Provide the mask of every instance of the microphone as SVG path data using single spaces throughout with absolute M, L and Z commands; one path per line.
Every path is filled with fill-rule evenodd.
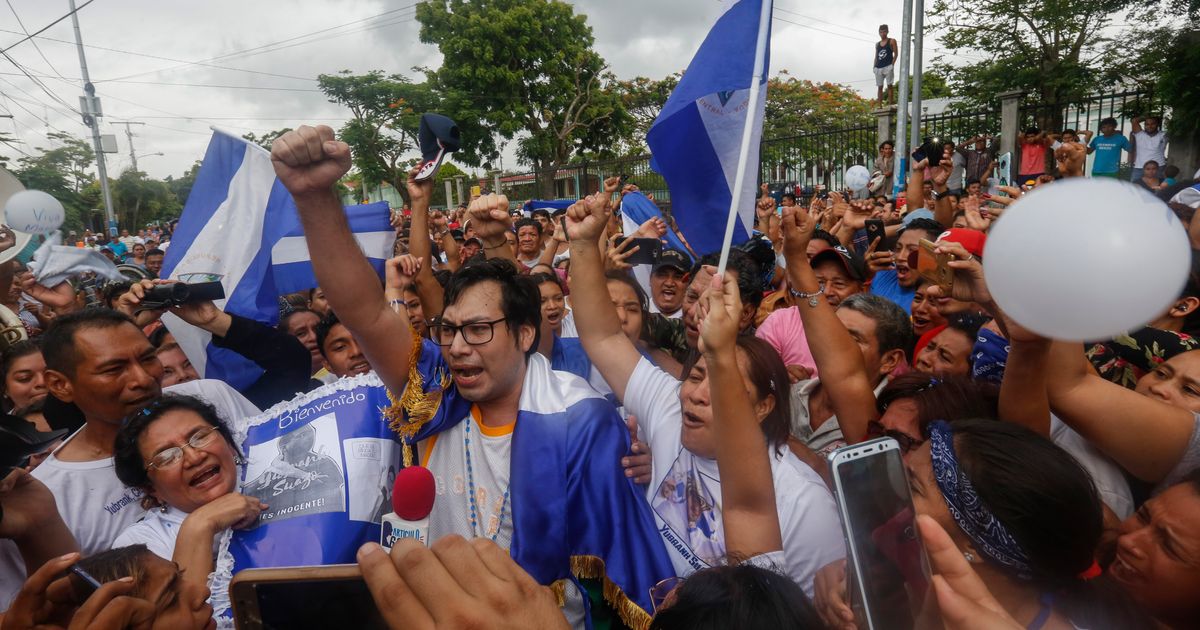
M 395 479 L 392 497 L 393 512 L 382 516 L 381 546 L 389 551 L 401 538 L 413 538 L 423 545 L 428 546 L 429 515 L 435 501 L 435 483 L 433 475 L 427 468 L 420 466 L 410 466 L 400 470 Z

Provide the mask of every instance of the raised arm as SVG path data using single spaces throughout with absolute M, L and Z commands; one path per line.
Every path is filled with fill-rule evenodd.
M 1051 408 L 1064 421 L 1095 446 L 1136 477 L 1151 483 L 1163 480 L 1179 462 L 1185 452 L 1194 427 L 1193 412 L 1157 400 L 1103 379 L 1093 372 L 1078 343 L 1054 342 L 1050 350 L 1047 366 L 1047 391 Z
M 848 443 L 855 443 L 865 439 L 868 422 L 878 418 L 872 383 L 867 373 L 861 350 L 836 314 L 835 308 L 827 302 L 806 254 L 806 250 L 816 223 L 805 209 L 799 206 L 784 209 L 783 223 L 784 235 L 784 251 L 787 262 L 789 284 L 797 292 L 814 296 L 810 298 L 795 298 L 809 347 L 821 377 L 821 383 L 828 391 L 843 434 Z
M 311 256 L 315 274 L 331 306 L 341 321 L 360 343 L 367 358 L 386 386 L 393 392 L 402 392 L 407 385 L 409 357 L 412 350 L 412 333 L 408 320 L 388 307 L 379 278 L 359 248 L 351 232 L 342 206 L 333 190 L 337 180 L 349 170 L 351 161 L 349 145 L 335 140 L 332 128 L 322 125 L 317 127 L 302 126 L 280 137 L 272 144 L 272 160 L 278 177 L 295 201 Z
M 934 170 L 932 180 L 934 193 L 940 197 L 934 201 L 934 220 L 943 225 L 948 226 L 953 223 L 955 209 L 948 194 L 949 190 L 947 183 L 953 169 L 953 163 L 949 151 L 946 151 Z
M 409 235 L 409 254 L 422 261 L 415 281 L 418 295 L 428 318 L 439 316 L 442 310 L 443 291 L 433 275 L 432 248 L 430 234 L 429 204 L 432 191 L 432 180 L 418 182 L 414 178 L 419 168 L 415 167 L 409 172 L 406 184 L 406 188 L 410 199 L 411 221 Z
M 739 319 L 742 308 L 737 286 L 730 273 L 723 279 L 714 273 L 712 285 L 701 297 L 708 305 L 707 313 L 700 325 L 700 346 L 706 360 L 712 403 L 717 464 L 721 479 L 722 519 L 727 557 L 743 559 L 783 549 L 775 496 L 769 449 L 737 363 L 736 346 Z
M 906 193 L 906 203 L 910 212 L 917 208 L 915 204 L 919 199 L 920 207 L 924 207 L 923 182 L 924 184 L 924 171 L 928 164 L 928 160 L 913 161 Z
M 641 356 L 634 345 L 623 332 L 608 292 L 598 240 L 602 234 L 609 217 L 608 193 L 596 193 L 576 203 L 568 209 L 566 216 L 567 232 L 571 251 L 570 278 L 572 308 L 580 340 L 589 358 L 620 400 L 624 400 L 625 390 Z

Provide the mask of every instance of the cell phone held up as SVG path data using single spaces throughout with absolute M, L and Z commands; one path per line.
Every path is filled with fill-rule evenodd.
M 919 243 L 919 249 L 911 254 L 909 258 L 909 267 L 914 269 L 924 278 L 930 282 L 942 288 L 943 292 L 948 295 L 953 286 L 953 269 L 947 265 L 953 258 L 948 254 L 936 254 L 936 244 L 926 239 L 921 239 Z
M 652 238 L 634 238 L 628 249 L 639 248 L 625 262 L 632 265 L 654 264 L 658 259 L 662 244 L 660 240 Z M 619 237 L 613 240 L 613 247 L 620 247 L 627 239 L 624 237 Z
M 830 456 L 830 468 L 848 552 L 847 583 L 850 603 L 859 628 L 871 629 L 908 630 L 915 627 L 915 617 L 925 599 L 930 580 L 930 571 L 923 544 L 916 527 L 916 515 L 898 442 L 892 438 L 884 437 L 837 449 Z
M 244 630 L 273 630 L 277 629 L 302 630 L 325 628 L 351 628 L 367 630 L 383 630 L 387 628 L 361 575 L 358 565 L 328 565 L 320 566 L 247 569 L 233 576 L 230 588 L 235 627 Z
M 891 251 L 891 244 L 888 239 L 883 221 L 879 219 L 869 219 L 865 221 L 865 229 L 867 236 L 868 247 L 876 242 L 877 238 L 879 242 L 874 251 L 879 252 Z

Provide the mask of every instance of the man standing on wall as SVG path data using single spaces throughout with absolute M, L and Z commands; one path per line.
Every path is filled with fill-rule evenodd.
M 897 56 L 897 43 L 895 39 L 889 37 L 889 27 L 884 24 L 879 27 L 880 41 L 875 43 L 874 56 L 874 74 L 877 86 L 877 101 L 880 106 L 884 106 L 884 96 L 886 91 L 888 105 L 892 103 L 891 88 L 894 78 L 894 63 Z

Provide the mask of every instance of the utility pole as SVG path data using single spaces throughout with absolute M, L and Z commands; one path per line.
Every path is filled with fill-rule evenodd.
M 99 98 L 95 96 L 95 86 L 90 82 L 75 3 L 75 0 L 68 0 L 81 68 L 81 74 L 85 95 L 80 97 L 84 124 L 90 127 L 91 131 L 99 178 L 105 206 L 105 213 L 110 237 L 115 237 L 117 233 L 117 225 L 114 213 L 104 154 L 101 143 L 98 118 L 102 116 Z
M 895 136 L 895 148 L 894 195 L 905 188 L 908 160 L 908 147 L 906 141 L 908 137 L 909 97 L 910 46 L 912 25 L 912 10 L 913 0 L 905 0 L 902 26 L 901 47 L 898 68 L 899 80 L 897 104 L 898 108 L 897 129 Z
M 913 57 L 912 70 L 913 78 L 912 95 L 913 109 L 912 113 L 911 146 L 916 147 L 922 143 L 921 122 L 923 114 L 922 107 L 923 42 L 924 0 L 913 0 L 915 13 L 915 22 L 913 30 Z M 930 166 L 935 166 L 941 159 L 939 152 L 938 156 L 928 156 Z
M 126 134 L 128 139 L 130 151 L 130 155 L 133 171 L 137 173 L 138 169 L 136 154 L 134 150 L 133 137 L 131 130 L 131 125 L 145 125 L 145 122 L 137 122 L 126 121 L 122 122 L 113 122 L 109 124 L 124 125 L 126 130 Z

